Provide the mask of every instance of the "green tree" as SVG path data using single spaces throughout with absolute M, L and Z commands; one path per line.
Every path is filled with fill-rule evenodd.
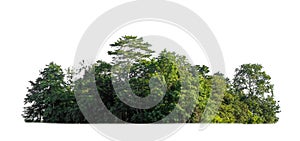
M 28 93 L 24 101 L 25 105 L 29 105 L 26 107 L 24 107 L 24 112 L 23 116 L 27 122 L 50 122 L 61 123 L 84 122 L 84 119 L 80 112 L 78 107 L 73 93 L 71 84 L 72 84 L 71 80 L 67 78 L 67 83 L 66 81 L 66 77 L 63 71 L 60 66 L 52 62 L 44 68 L 40 73 L 40 77 L 37 78 L 35 82 L 29 81 L 31 85 L 31 88 L 28 88 Z M 67 76 L 70 77 L 70 75 Z
M 247 123 L 273 123 L 277 122 L 279 118 L 275 115 L 280 112 L 278 102 L 274 98 L 273 89 L 274 85 L 270 82 L 271 78 L 266 72 L 262 70 L 262 66 L 258 64 L 245 64 L 240 66 L 242 67 L 236 69 L 236 73 L 233 80 L 233 89 L 235 93 L 239 95 L 240 100 L 245 103 L 248 107 L 250 111 L 250 116 Z
M 63 109 L 59 109 L 58 105 L 63 104 L 60 102 L 64 101 L 66 95 L 57 95 L 60 94 L 65 94 L 66 92 L 65 88 L 64 75 L 62 70 L 61 67 L 53 63 L 50 63 L 44 70 L 40 72 L 41 76 L 34 82 L 30 81 L 32 88 L 27 90 L 29 92 L 26 96 L 25 100 L 25 104 L 30 103 L 28 104 L 33 104 L 28 107 L 25 107 L 24 115 L 23 115 L 26 121 L 40 121 L 51 122 L 60 121 L 62 117 L 61 115 L 63 111 Z
M 200 121 L 206 106 L 212 90 L 211 89 L 212 84 L 211 81 L 212 78 L 211 75 L 208 75 L 209 71 L 209 69 L 208 67 L 203 65 L 204 66 L 196 65 L 195 67 L 198 72 L 199 85 L 198 86 L 199 92 L 197 100 L 197 104 L 196 105 L 189 121 L 187 122 L 197 123 L 201 122 Z
M 109 51 L 108 50 L 108 54 L 113 56 L 113 64 L 117 64 L 130 63 L 138 62 L 138 60 L 147 59 L 149 59 L 154 51 L 149 48 L 150 46 L 151 48 L 151 44 L 144 42 L 143 38 L 139 38 L 136 36 L 124 36 L 119 39 L 119 40 L 112 44 L 110 44 L 111 48 L 115 50 Z
M 186 83 L 192 83 L 196 84 L 195 77 L 185 71 L 189 70 L 191 66 L 187 61 L 185 57 L 177 55 L 174 53 L 168 52 L 165 50 L 156 58 L 147 58 L 141 59 L 134 63 L 133 64 L 128 75 L 129 79 L 130 86 L 132 89 L 132 93 L 140 97 L 144 97 L 148 96 L 152 92 L 156 95 L 162 95 L 165 93 L 159 88 L 162 84 L 166 88 L 165 94 L 162 100 L 155 106 L 151 108 L 147 109 L 140 109 L 131 107 L 121 101 L 116 95 L 113 90 L 107 90 L 113 92 L 106 96 L 108 96 L 110 100 L 114 101 L 112 105 L 108 106 L 111 112 L 118 117 L 123 120 L 128 122 L 139 123 L 150 123 L 158 121 L 164 119 L 163 123 L 170 122 L 186 122 L 185 120 L 191 115 L 186 111 L 186 107 L 193 101 L 191 100 L 195 100 L 198 94 L 194 93 L 196 88 L 189 89 L 189 91 L 184 89 L 187 89 L 181 85 L 182 80 L 181 79 L 185 78 Z M 172 112 L 174 109 L 177 113 L 175 118 L 163 119 Z M 161 85 L 159 86 L 152 86 L 150 90 L 151 83 L 150 82 L 153 77 L 157 78 L 159 83 L 154 83 L 154 85 Z M 180 97 L 184 103 L 180 105 L 177 104 Z M 97 72 L 101 74 L 106 74 L 101 72 Z M 98 88 L 99 91 L 103 88 Z M 111 103 L 107 101 L 106 103 Z

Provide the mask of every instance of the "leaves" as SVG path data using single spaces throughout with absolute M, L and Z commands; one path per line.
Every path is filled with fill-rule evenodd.
M 236 69 L 236 73 L 234 79 L 233 78 L 232 90 L 239 95 L 239 100 L 247 105 L 250 114 L 247 121 L 249 123 L 273 123 L 277 122 L 279 118 L 275 115 L 280 112 L 278 102 L 274 98 L 273 89 L 274 85 L 270 83 L 271 77 L 265 73 L 262 69 L 264 68 L 258 64 L 243 64 L 240 68 Z
M 71 123 L 76 122 L 74 123 L 86 122 L 77 105 L 75 97 L 72 91 L 71 84 L 71 80 L 69 79 L 65 83 L 65 78 L 66 76 L 59 65 L 54 64 L 56 63 L 51 62 L 44 70 L 40 72 L 40 77 L 37 78 L 35 82 L 31 81 L 30 80 L 31 88 L 28 88 L 28 93 L 26 96 L 24 103 L 30 106 L 24 107 L 24 114 L 22 115 L 25 119 L 26 122 L 44 122 L 65 123 Z
M 273 90 L 274 86 L 271 82 L 271 78 L 263 69 L 262 65 L 256 64 L 244 64 L 235 70 L 235 74 L 232 81 L 220 73 L 209 75 L 209 67 L 202 65 L 193 66 L 187 61 L 185 56 L 181 56 L 175 53 L 164 50 L 156 57 L 152 57 L 151 45 L 142 39 L 135 36 L 124 36 L 110 46 L 113 50 L 107 53 L 113 57 L 113 62 L 109 63 L 100 60 L 90 66 L 83 65 L 80 70 L 85 72 L 83 77 L 78 79 L 74 82 L 72 80 L 76 70 L 68 69 L 64 72 L 60 66 L 52 62 L 45 67 L 40 73 L 40 76 L 34 81 L 29 81 L 30 85 L 24 101 L 25 106 L 23 116 L 26 122 L 78 123 L 87 123 L 87 121 L 94 123 L 107 123 L 123 121 L 133 123 L 151 123 L 160 121 L 164 123 L 183 123 L 187 122 L 192 123 L 206 122 L 221 123 L 242 123 L 247 124 L 270 123 L 275 123 L 280 119 L 276 116 L 280 111 L 280 107 L 274 96 Z M 153 99 L 159 100 L 158 104 L 150 108 L 142 109 L 132 107 L 123 102 L 117 94 L 127 94 L 144 98 L 149 96 Z M 108 118 L 102 110 L 107 110 L 117 118 Z M 126 89 L 127 82 L 132 91 Z M 101 107 L 94 105 L 99 105 L 99 101 L 104 103 Z M 89 114 L 82 113 L 81 110 L 89 111 Z M 74 90 L 78 92 L 75 98 Z M 81 99 L 76 99 L 76 97 L 84 97 Z M 95 91 L 90 88 L 95 87 Z

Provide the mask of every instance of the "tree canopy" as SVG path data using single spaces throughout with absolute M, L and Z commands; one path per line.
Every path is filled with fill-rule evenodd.
M 125 36 L 109 46 L 113 49 L 107 53 L 113 58 L 112 62 L 107 62 L 100 60 L 90 66 L 83 66 L 84 73 L 83 77 L 73 81 L 73 77 L 77 72 L 71 69 L 63 70 L 60 66 L 52 62 L 45 67 L 40 73 L 39 77 L 34 81 L 29 81 L 31 87 L 28 87 L 28 92 L 24 100 L 25 107 L 22 115 L 26 122 L 74 123 L 108 123 L 121 121 L 133 123 L 151 123 L 155 122 L 166 123 L 197 123 L 201 122 L 224 123 L 242 123 L 247 124 L 270 123 L 276 123 L 279 119 L 277 114 L 280 112 L 279 101 L 276 101 L 274 95 L 274 86 L 271 82 L 271 77 L 263 70 L 263 66 L 259 64 L 244 64 L 235 70 L 234 78 L 231 80 L 220 73 L 210 75 L 208 66 L 202 65 L 192 65 L 187 61 L 186 57 L 164 50 L 156 57 L 152 56 L 153 51 L 150 44 L 135 36 Z M 92 92 L 93 90 L 85 86 L 95 86 L 96 92 Z M 155 105 L 149 106 L 150 101 L 158 101 Z M 106 113 L 115 116 L 116 118 L 107 118 Z M 87 109 L 91 115 L 81 112 Z M 96 106 L 100 103 L 103 103 L 102 107 Z M 132 105 L 140 102 L 140 105 Z M 85 97 L 80 99 L 77 97 Z M 110 112 L 103 112 L 105 110 Z

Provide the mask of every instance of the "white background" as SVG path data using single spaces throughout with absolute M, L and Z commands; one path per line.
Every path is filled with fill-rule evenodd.
M 278 1 L 274 0 L 267 1 L 257 0 L 246 1 L 236 0 L 205 0 L 174 0 L 174 2 L 184 5 L 197 13 L 208 25 L 215 35 L 222 49 L 226 65 L 227 76 L 232 77 L 235 68 L 244 63 L 260 63 L 271 77 L 275 87 L 275 96 L 280 102 L 281 110 L 279 123 L 272 125 L 210 125 L 205 131 L 198 131 L 198 125 L 187 125 L 176 134 L 166 140 L 170 141 L 195 140 L 207 139 L 212 140 L 281 140 L 287 139 L 299 140 L 298 136 L 300 97 L 298 90 L 300 69 L 299 65 L 300 29 L 300 2 L 289 0 Z M 69 0 L 54 0 L 48 1 L 32 0 L 6 1 L 0 0 L 0 7 L 0 76 L 1 89 L 0 106 L 1 110 L 0 121 L 0 140 L 41 140 L 45 141 L 62 140 L 109 140 L 100 135 L 88 125 L 32 124 L 26 124 L 21 116 L 23 108 L 23 101 L 29 85 L 28 81 L 37 78 L 40 70 L 52 60 L 65 68 L 72 65 L 77 46 L 82 35 L 88 27 L 99 15 L 112 8 L 128 1 L 129 0 L 87 0 L 83 1 Z

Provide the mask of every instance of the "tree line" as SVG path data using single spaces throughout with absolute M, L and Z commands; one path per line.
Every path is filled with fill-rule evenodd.
M 271 77 L 263 70 L 263 66 L 259 64 L 244 64 L 235 69 L 235 73 L 232 81 L 221 73 L 209 74 L 209 68 L 204 65 L 191 65 L 184 56 L 165 50 L 159 53 L 157 57 L 152 56 L 153 52 L 150 44 L 135 36 L 124 36 L 114 43 L 110 45 L 112 50 L 107 53 L 113 58 L 111 63 L 100 60 L 93 64 L 88 66 L 81 65 L 80 71 L 84 72 L 83 76 L 74 81 L 73 77 L 79 72 L 72 69 L 63 70 L 61 66 L 51 62 L 41 71 L 39 77 L 34 81 L 29 81 L 30 85 L 24 101 L 25 107 L 22 115 L 26 122 L 67 123 L 104 123 L 115 122 L 102 113 L 103 109 L 106 109 L 119 120 L 132 123 L 150 123 L 161 121 L 164 123 L 197 123 L 201 122 L 224 123 L 241 123 L 248 124 L 271 123 L 276 123 L 279 119 L 277 115 L 280 111 L 279 101 L 276 101 L 274 97 L 274 86 L 271 82 Z M 144 98 L 149 96 L 153 99 L 161 100 L 154 106 L 142 109 L 131 106 L 123 102 L 118 94 L 122 94 L 134 97 L 133 95 Z M 97 95 L 91 96 L 89 87 L 93 83 L 96 87 Z M 98 96 L 103 104 L 102 107 L 96 106 L 99 101 Z M 82 111 L 87 108 L 91 114 L 87 115 Z M 125 89 L 128 83 L 131 91 Z M 84 99 L 78 100 L 78 97 L 85 97 Z M 128 102 L 136 102 L 129 99 Z

